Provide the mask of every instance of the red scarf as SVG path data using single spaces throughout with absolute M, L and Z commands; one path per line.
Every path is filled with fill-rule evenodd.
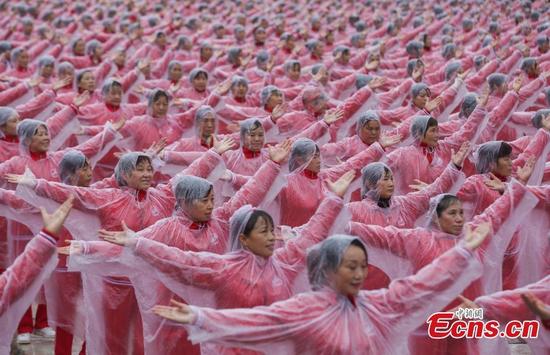
M 496 173 L 493 173 L 493 175 L 503 182 L 506 182 L 508 179 L 509 178 Z
M 203 229 L 208 227 L 209 223 L 210 222 L 193 222 L 189 225 L 189 229 L 194 230 L 198 230 Z
M 433 160 L 434 154 L 433 148 L 430 148 L 426 143 L 422 142 L 421 142 L 420 146 L 422 147 L 423 152 L 425 156 L 428 160 L 430 164 L 431 164 Z
M 37 161 L 43 159 L 45 159 L 47 157 L 47 153 L 45 152 L 34 152 L 30 151 L 30 156 L 33 161 Z
M 213 140 L 210 141 L 210 143 L 206 143 L 206 141 L 205 140 L 201 138 L 200 142 L 201 146 L 202 146 L 209 149 L 212 148 L 213 144 Z
M 109 103 L 105 103 L 106 108 L 111 112 L 114 112 L 120 109 L 120 106 L 115 106 Z
M 1 140 L 12 143 L 19 143 L 19 140 L 17 135 L 13 136 L 11 135 L 7 135 L 3 137 L 2 136 Z
M 234 100 L 237 102 L 242 103 L 246 103 L 246 98 L 244 97 L 234 97 Z
M 136 195 L 137 199 L 140 203 L 142 201 L 146 198 L 147 192 L 144 190 L 138 190 Z
M 303 172 L 303 175 L 309 179 L 313 180 L 318 179 L 318 173 L 305 169 Z
M 252 151 L 247 148 L 244 145 L 242 149 L 244 155 L 246 159 L 252 159 L 260 156 L 261 155 L 261 151 Z

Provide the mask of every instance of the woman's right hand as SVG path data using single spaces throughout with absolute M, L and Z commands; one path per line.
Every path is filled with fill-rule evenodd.
M 152 310 L 155 314 L 163 318 L 176 322 L 184 324 L 193 324 L 196 320 L 196 316 L 188 305 L 183 303 L 178 302 L 174 300 L 171 300 L 170 303 L 175 306 L 170 306 L 156 305 Z
M 122 246 L 130 246 L 135 244 L 136 238 L 132 237 L 135 233 L 127 227 L 127 226 L 123 220 L 122 224 L 123 230 L 121 231 L 115 231 L 99 230 L 98 233 L 100 238 L 110 243 Z
M 73 240 L 66 240 L 67 246 L 62 247 L 58 247 L 57 250 L 59 254 L 68 256 L 73 255 L 82 255 L 84 249 L 83 245 L 81 241 Z
M 471 224 L 466 224 L 465 227 L 465 237 L 464 235 L 465 246 L 468 250 L 472 251 L 478 248 L 483 242 L 489 234 L 491 230 L 490 224 L 487 222 L 481 224 L 474 228 L 473 228 Z
M 331 191 L 333 191 L 337 196 L 342 197 L 344 196 L 350 185 L 353 181 L 355 177 L 355 171 L 351 170 L 342 175 L 340 178 L 333 182 L 331 181 L 327 181 L 327 185 Z
M 236 146 L 236 143 L 234 139 L 230 137 L 226 137 L 221 140 L 217 140 L 215 136 L 216 135 L 212 135 L 213 143 L 213 149 L 220 155 L 221 155 L 228 151 L 232 149 Z

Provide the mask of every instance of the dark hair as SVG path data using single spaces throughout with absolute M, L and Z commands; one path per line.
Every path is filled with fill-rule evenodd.
M 355 238 L 354 238 L 350 244 L 351 247 L 352 245 L 361 248 L 364 253 L 366 258 L 367 264 L 368 262 L 368 254 L 367 250 L 365 246 L 359 239 Z
M 511 155 L 512 151 L 512 146 L 509 144 L 505 142 L 502 142 L 498 153 L 497 159 L 504 157 L 508 157 Z
M 242 233 L 246 236 L 244 237 L 249 237 L 251 232 L 254 228 L 257 222 L 260 218 L 264 220 L 268 225 L 268 227 L 274 228 L 274 222 L 271 216 L 266 212 L 265 211 L 256 209 L 252 212 L 250 217 Z
M 146 162 L 148 162 L 151 166 L 152 164 L 151 160 L 148 156 L 142 155 L 140 156 L 139 156 L 136 162 L 136 166 L 141 163 Z
M 329 240 L 328 244 L 318 247 L 314 247 L 308 252 L 306 260 L 308 275 L 308 279 L 314 290 L 318 285 L 314 284 L 327 276 L 322 269 L 321 274 L 325 274 L 323 277 L 318 273 L 318 266 L 321 262 L 322 255 L 324 254 L 324 266 L 326 266 L 325 270 L 335 272 L 344 258 L 340 253 L 344 252 L 338 248 L 333 248 Z M 361 248 L 365 254 L 366 260 L 368 263 L 368 253 L 365 246 L 363 244 L 357 237 L 351 237 L 353 238 L 347 247 L 354 246 Z
M 448 194 L 447 194 L 440 200 L 436 208 L 437 217 L 439 218 L 444 211 L 449 208 L 450 205 L 454 203 L 459 202 L 459 200 L 456 196 Z
M 200 71 L 200 72 L 196 74 L 196 75 L 193 79 L 193 80 L 197 78 L 199 78 L 199 76 L 203 76 L 206 79 L 208 79 L 208 74 L 206 72 L 202 71 Z
M 253 130 L 255 130 L 259 128 L 263 128 L 263 126 L 259 120 L 257 120 L 252 123 L 252 124 L 249 128 L 247 132 L 248 133 Z
M 152 98 L 152 101 L 153 103 L 158 101 L 161 97 L 163 97 L 168 101 L 169 101 L 169 97 L 167 93 L 163 90 L 157 90 L 154 94 Z
M 80 83 L 86 73 L 89 73 L 93 75 L 93 71 L 87 69 L 80 72 L 76 75 L 76 80 L 77 84 L 81 84 Z
M 436 119 L 430 116 L 426 125 L 426 133 L 428 129 L 432 127 L 437 127 L 438 125 L 438 123 Z

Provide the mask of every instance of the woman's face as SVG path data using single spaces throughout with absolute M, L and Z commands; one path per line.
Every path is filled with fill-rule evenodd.
M 77 186 L 86 187 L 90 186 L 90 184 L 92 180 L 92 170 L 91 166 L 88 161 L 87 161 L 84 166 L 76 171 L 76 173 L 78 177 Z
M 27 35 L 31 34 L 33 29 L 33 24 L 31 23 L 25 23 L 23 26 L 23 32 Z
M 317 75 L 319 75 L 319 83 L 320 81 L 323 85 L 327 85 L 330 77 L 328 70 L 323 66 L 319 69 Z
M 284 47 L 288 49 L 289 50 L 293 50 L 295 47 L 295 40 L 292 36 L 288 36 L 290 37 L 284 42 Z
M 310 162 L 306 168 L 306 170 L 316 173 L 319 173 L 321 169 L 321 161 L 320 152 L 318 151 L 317 150 Z
M 512 160 L 510 156 L 504 156 L 506 157 L 502 157 L 498 158 L 495 168 L 492 172 L 494 174 L 505 177 L 511 176 L 512 172 Z
M 237 41 L 243 41 L 245 38 L 245 31 L 236 31 L 235 34 L 234 34 Z
M 16 136 L 17 134 L 17 125 L 19 122 L 19 115 L 16 113 L 9 118 L 3 126 L 0 126 L 1 131 L 7 136 Z
M 394 190 L 394 185 L 393 176 L 391 172 L 386 172 L 388 173 L 384 173 L 384 175 L 378 182 L 378 184 L 379 198 L 384 199 L 388 199 L 392 197 Z
M 95 88 L 95 78 L 92 72 L 87 72 L 82 75 L 79 85 L 79 88 L 84 91 L 85 90 L 92 92 Z
M 355 47 L 358 48 L 364 48 L 366 45 L 366 40 L 362 35 L 355 43 Z
M 266 41 L 267 35 L 265 31 L 266 30 L 257 30 L 254 34 L 254 38 L 256 43 L 263 43 Z
M 29 55 L 27 51 L 23 50 L 20 54 L 17 59 L 17 66 L 20 68 L 27 68 L 29 61 Z
M 343 52 L 338 60 L 339 64 L 346 65 L 348 64 L 350 59 L 350 55 L 349 51 L 345 50 L 347 51 L 343 51 Z
M 117 85 L 113 85 L 105 97 L 105 102 L 111 105 L 116 107 L 120 106 L 123 94 L 121 86 Z
M 70 83 L 71 84 L 67 85 L 72 87 L 74 78 L 74 71 L 73 69 L 70 69 L 66 70 L 61 74 L 58 75 L 59 79 L 63 79 L 70 78 Z
M 208 80 L 205 74 L 201 73 L 200 73 L 192 80 L 192 84 L 194 88 L 197 92 L 201 93 L 205 91 L 207 87 Z
M 31 139 L 31 142 L 29 146 L 30 151 L 34 153 L 43 153 L 48 151 L 50 143 L 50 139 L 49 134 L 45 126 L 40 125 L 35 133 Z
M 325 112 L 327 105 L 328 101 L 324 95 L 321 95 L 309 101 L 306 106 L 307 110 L 315 115 L 319 115 Z
M 324 44 L 321 42 L 319 42 L 315 47 L 313 50 L 313 52 L 317 57 L 321 57 L 324 53 Z
M 503 83 L 497 86 L 495 91 L 497 95 L 505 95 L 507 93 L 508 89 L 507 84 L 505 83 Z
M 351 244 L 346 250 L 343 256 L 342 260 L 335 273 L 332 275 L 333 283 L 335 290 L 344 295 L 349 296 L 356 296 L 359 292 L 363 284 L 368 272 L 368 265 L 365 253 L 360 247 Z
M 202 47 L 200 51 L 201 59 L 204 63 L 205 62 L 209 60 L 212 56 L 213 55 L 213 51 L 212 48 L 208 47 L 204 47 L 203 49 Z
M 283 97 L 281 93 L 279 92 L 273 92 L 268 99 L 266 104 L 266 108 L 270 110 L 271 110 L 277 106 L 282 104 L 283 102 Z
M 155 42 L 157 45 L 158 46 L 162 48 L 166 46 L 166 41 L 167 43 L 166 36 L 163 32 L 156 37 Z
M 125 64 L 126 59 L 126 55 L 124 51 L 118 51 L 115 56 L 114 61 L 117 66 L 123 67 Z
M 248 86 L 243 83 L 239 83 L 237 84 L 232 86 L 231 89 L 233 96 L 236 98 L 242 99 L 245 98 L 248 90 Z
M 331 32 L 327 34 L 324 39 L 325 39 L 325 43 L 329 45 L 330 45 L 334 44 L 335 38 L 334 39 L 334 34 Z
M 82 39 L 78 39 L 73 48 L 73 53 L 77 56 L 83 56 L 85 53 L 85 43 Z
M 534 65 L 529 68 L 527 72 L 528 76 L 532 78 L 538 77 L 540 74 L 540 68 L 537 62 L 535 62 Z
M 428 128 L 422 140 L 422 142 L 429 146 L 430 147 L 436 147 L 438 142 L 439 138 L 438 126 L 433 126 Z
M 221 27 L 217 27 L 219 28 L 216 28 L 215 33 L 216 38 L 219 39 L 223 38 L 225 34 L 225 28 Z
M 135 169 L 126 177 L 126 184 L 131 188 L 138 190 L 145 191 L 151 186 L 151 182 L 154 172 L 150 162 L 144 159 L 136 165 Z
M 175 64 L 170 68 L 169 75 L 169 79 L 176 82 L 180 80 L 183 75 L 183 71 L 181 65 L 177 64 Z
M 458 236 L 462 233 L 464 222 L 464 211 L 462 205 L 459 201 L 455 201 L 448 206 L 441 214 L 438 218 L 438 222 L 440 227 L 440 230 L 446 233 Z
M 275 242 L 274 229 L 272 225 L 262 217 L 258 217 L 254 226 L 247 237 L 243 233 L 239 237 L 242 246 L 256 255 L 266 258 L 269 258 L 273 253 L 275 246 Z
M 103 53 L 103 49 L 102 46 L 97 46 L 93 52 L 93 56 L 97 58 L 100 58 L 101 57 Z
M 427 103 L 429 99 L 429 96 L 427 91 L 425 90 L 421 90 L 419 94 L 415 97 L 413 99 L 413 104 L 417 107 L 421 109 L 423 109 Z
M 366 123 L 361 129 L 359 133 L 360 138 L 365 144 L 370 145 L 378 141 L 380 137 L 380 124 L 379 122 L 375 120 L 371 120 Z
M 186 211 L 192 221 L 197 222 L 208 222 L 211 218 L 212 212 L 214 208 L 214 195 L 212 189 L 207 196 L 203 198 L 199 199 L 193 201 L 192 205 L 186 207 Z
M 191 41 L 187 40 L 185 42 L 184 40 L 179 49 L 182 49 L 188 51 L 192 49 L 193 45 Z
M 428 35 L 423 38 L 424 47 L 429 48 L 432 46 L 432 40 L 430 36 Z
M 289 69 L 287 73 L 287 74 L 290 79 L 294 81 L 299 80 L 301 73 L 301 67 L 298 65 L 292 65 Z
M 262 126 L 256 128 L 251 130 L 245 134 L 244 141 L 244 146 L 251 151 L 255 152 L 259 152 L 263 148 L 265 140 L 264 135 L 264 130 Z
M 49 78 L 52 76 L 54 69 L 54 65 L 52 64 L 47 64 L 43 66 L 41 72 L 41 76 L 45 78 Z
M 203 118 L 200 129 L 200 134 L 201 138 L 207 139 L 208 138 L 215 133 L 216 120 L 213 114 L 209 113 Z
M 153 112 L 153 116 L 156 117 L 164 117 L 166 114 L 168 110 L 168 101 L 166 97 L 164 96 L 159 96 L 156 101 L 153 102 L 153 108 L 152 106 Z

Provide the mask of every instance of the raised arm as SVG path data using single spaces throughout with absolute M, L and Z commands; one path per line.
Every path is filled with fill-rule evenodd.
M 407 241 L 412 239 L 413 230 L 399 229 L 391 226 L 389 227 L 384 227 L 373 225 L 368 225 L 357 222 L 350 222 L 348 226 L 348 231 L 350 235 L 358 236 L 366 245 L 389 251 L 393 254 L 405 258 L 408 256 Z M 417 244 L 420 240 L 416 239 Z
M 320 242 L 328 236 L 330 230 L 343 207 L 343 202 L 341 197 L 332 194 L 325 198 L 307 224 L 299 228 L 299 236 L 287 241 L 283 247 L 275 251 L 275 257 L 290 265 L 301 264 L 305 267 L 305 261 L 307 249 L 312 246 Z
M 219 287 L 219 284 L 225 281 L 224 270 L 227 266 L 227 257 L 222 255 L 205 252 L 198 252 L 184 251 L 174 247 L 170 247 L 162 243 L 152 240 L 144 238 L 137 238 L 136 244 L 133 247 L 133 254 L 138 261 L 137 266 L 141 260 L 147 264 L 147 269 L 152 271 L 162 280 L 169 280 L 179 283 L 196 286 L 207 289 L 215 289 Z M 130 260 L 129 264 L 134 267 L 137 265 Z
M 74 195 L 75 197 L 74 204 L 76 208 L 96 209 L 101 207 L 116 199 L 119 191 L 118 189 L 98 189 L 68 185 L 61 183 L 53 182 L 42 179 L 37 179 L 34 189 L 38 195 L 47 197 L 57 202 L 62 202 L 69 198 L 69 196 Z
M 464 175 L 456 166 L 452 161 L 436 180 L 425 188 L 417 192 L 413 192 L 403 196 L 404 212 L 412 216 L 414 221 L 427 211 L 430 199 L 440 194 L 449 192 L 452 187 L 458 182 L 464 180 Z
M 250 204 L 257 207 L 264 199 L 271 186 L 274 182 L 280 172 L 281 166 L 277 163 L 271 160 L 266 160 L 253 177 L 251 177 L 245 185 L 228 201 L 214 211 L 217 216 L 222 219 L 227 220 L 232 216 L 235 211 L 245 204 Z
M 384 154 L 384 148 L 377 142 L 375 142 L 366 149 L 344 162 L 334 167 L 322 171 L 323 175 L 330 177 L 332 179 L 336 179 L 338 178 L 348 171 L 352 170 L 356 171 L 356 176 L 360 176 L 360 170 L 369 163 L 378 161 Z
M 449 250 L 419 271 L 414 275 L 392 282 L 387 290 L 376 294 L 372 297 L 367 293 L 367 302 L 372 303 L 378 308 L 381 321 L 389 332 L 388 341 L 402 336 L 411 332 L 426 321 L 432 313 L 440 310 L 453 300 L 460 292 L 481 275 L 481 265 L 472 252 L 463 247 L 458 246 Z
M 474 303 L 484 309 L 484 318 L 498 320 L 501 324 L 506 323 L 512 320 L 527 320 L 536 318 L 522 299 L 522 294 L 530 293 L 536 296 L 546 304 L 550 304 L 550 275 L 537 282 L 518 289 L 502 291 L 489 295 L 479 297 L 475 299 Z
M 42 231 L 29 242 L 23 252 L 7 270 L 0 275 L 0 319 L 6 310 L 19 300 L 20 296 L 41 276 L 43 276 L 43 272 L 51 272 L 55 267 L 55 263 L 51 264 L 49 262 L 56 252 L 56 239 L 49 233 Z

